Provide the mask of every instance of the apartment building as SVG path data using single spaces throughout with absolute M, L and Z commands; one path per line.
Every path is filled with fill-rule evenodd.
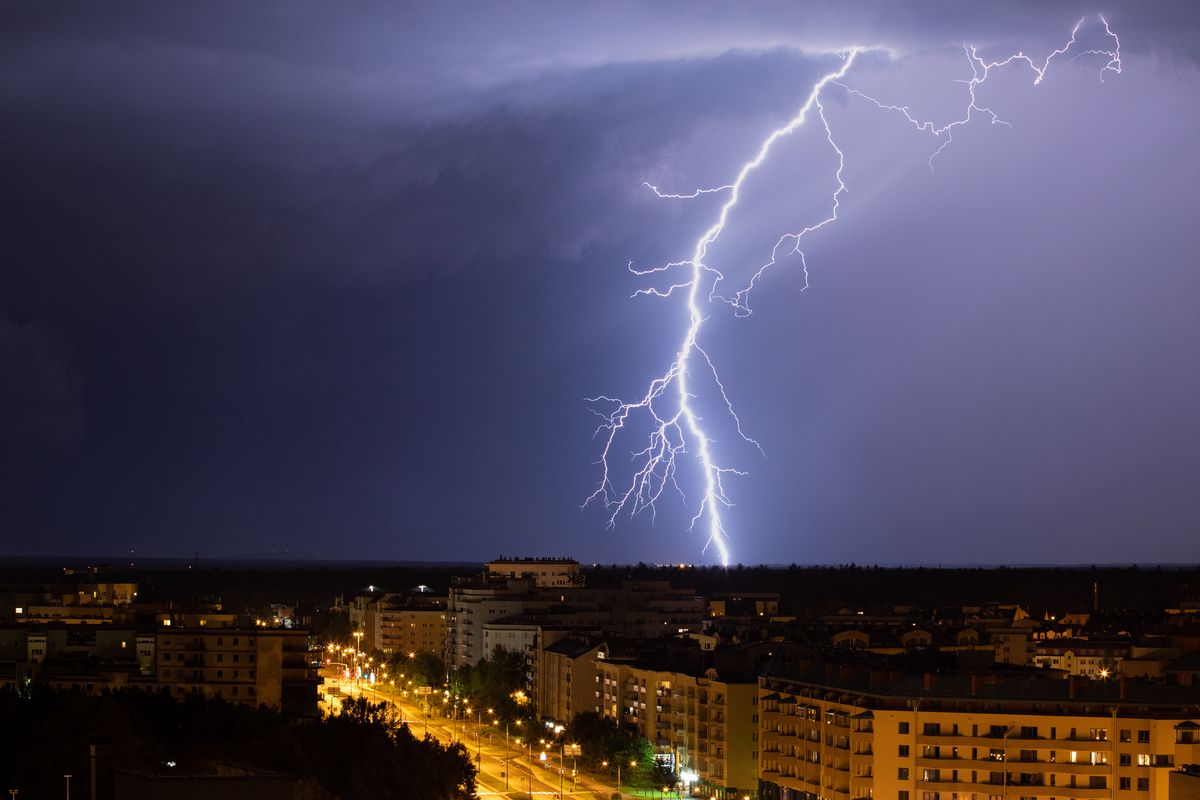
M 687 791 L 701 789 L 717 797 L 741 797 L 756 790 L 757 685 L 749 675 L 730 680 L 711 667 L 692 671 L 660 665 L 625 663 L 599 658 L 595 662 L 595 711 L 622 724 L 628 724 L 654 745 L 659 757 L 675 767 Z
M 777 592 L 739 592 L 737 593 L 716 593 L 708 599 L 708 613 L 712 618 L 747 619 L 769 619 L 778 616 L 780 598 Z
M 307 631 L 276 629 L 159 629 L 156 638 L 156 684 L 179 697 L 194 694 L 219 697 L 232 702 L 272 707 L 290 716 L 314 716 L 317 712 L 317 671 L 309 662 Z
M 385 653 L 414 653 L 429 652 L 442 657 L 445 644 L 447 597 L 420 592 L 411 594 L 358 595 L 347 608 L 352 629 L 364 632 L 362 646 L 368 651 L 379 650 Z
M 1170 773 L 1175 765 L 1200 761 L 1195 726 L 1200 713 L 1200 689 L 1175 685 L 1061 679 L 1024 672 L 963 675 L 908 675 L 843 665 L 811 663 L 776 669 L 760 680 L 758 706 L 760 793 L 764 800 L 811 800 L 818 798 L 879 798 L 889 800 L 990 800 L 994 798 L 1169 798 Z
M 568 558 L 508 558 L 502 557 L 487 564 L 487 574 L 490 578 L 530 580 L 538 587 L 564 587 L 582 585 L 583 579 L 578 561 Z
M 457 578 L 451 584 L 447 609 L 446 640 L 447 663 L 450 668 L 476 664 L 490 652 L 488 644 L 504 643 L 504 637 L 519 632 L 504 629 L 494 623 L 518 617 L 545 627 L 649 638 L 672 636 L 701 628 L 706 613 L 705 600 L 689 589 L 673 589 L 668 581 L 624 581 L 614 586 L 537 586 L 533 580 L 485 575 L 477 578 Z M 522 644 L 528 651 L 528 639 L 523 637 Z M 485 628 L 493 626 L 490 637 Z
M 606 646 L 594 637 L 574 635 L 560 637 L 542 630 L 535 653 L 534 682 L 534 696 L 539 717 L 568 722 L 578 713 L 596 710 L 596 664 L 607 652 Z M 554 643 L 546 643 L 550 639 L 555 639 Z
M 451 585 L 446 609 L 445 658 L 448 669 L 473 666 L 487 655 L 484 628 L 489 622 L 519 615 L 539 601 L 531 581 L 521 580 L 496 580 L 459 578 Z M 549 602 L 543 600 L 540 604 L 545 605 Z
M 1128 642 L 1110 642 L 1076 638 L 1048 638 L 1036 642 L 1033 649 L 1032 660 L 1035 666 L 1063 671 L 1068 674 L 1094 679 L 1100 679 L 1118 675 L 1119 665 L 1130 656 L 1132 645 Z

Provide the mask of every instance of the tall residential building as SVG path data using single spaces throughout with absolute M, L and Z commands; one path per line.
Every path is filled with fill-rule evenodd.
M 819 798 L 879 798 L 889 800 L 990 800 L 994 798 L 1168 798 L 1170 774 L 1174 765 L 1200 761 L 1200 744 L 1191 733 L 1200 714 L 1200 687 L 1049 677 L 1026 672 L 981 674 L 909 675 L 830 664 L 812 663 L 776 668 L 760 680 L 758 710 L 759 789 L 762 800 L 812 800 Z
M 598 658 L 595 663 L 595 708 L 601 715 L 632 727 L 655 746 L 656 753 L 675 767 L 688 791 L 701 789 L 729 797 L 740 797 L 755 790 L 757 721 L 756 716 L 757 683 L 748 676 L 736 680 L 724 678 L 715 668 L 703 668 L 693 671 L 661 665 L 649 666 Z
M 517 580 L 457 579 L 450 587 L 446 614 L 445 643 L 445 660 L 448 669 L 475 665 L 487 655 L 484 628 L 489 622 L 518 615 L 537 600 L 531 581 Z
M 570 722 L 578 713 L 596 710 L 596 663 L 606 651 L 605 645 L 594 637 L 573 635 L 558 638 L 552 643 L 545 643 L 555 635 L 542 631 L 536 648 L 534 674 L 534 694 L 538 717 Z

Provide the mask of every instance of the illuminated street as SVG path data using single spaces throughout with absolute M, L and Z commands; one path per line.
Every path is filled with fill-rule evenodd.
M 390 687 L 362 683 L 356 686 L 354 681 L 339 677 L 336 668 L 326 668 L 321 671 L 324 682 L 320 688 L 322 709 L 327 713 L 340 707 L 341 697 L 362 695 L 372 702 L 386 703 L 396 710 L 399 722 L 407 724 L 412 732 L 419 737 L 428 734 L 444 744 L 462 742 L 469 750 L 478 767 L 478 795 L 490 796 L 529 792 L 532 786 L 532 795 L 554 796 L 559 794 L 558 754 L 547 751 L 547 762 L 541 762 L 538 757 L 540 751 L 535 749 L 532 753 L 534 764 L 531 777 L 529 751 L 510 740 L 511 746 L 506 754 L 503 733 L 484 727 L 482 743 L 477 738 L 479 723 L 434 716 L 426 718 L 419 705 L 404 697 L 396 695 Z M 563 795 L 570 797 L 607 799 L 616 789 L 580 774 L 576 787 L 572 789 L 570 757 L 563 778 Z M 506 789 L 505 761 L 511 762 Z

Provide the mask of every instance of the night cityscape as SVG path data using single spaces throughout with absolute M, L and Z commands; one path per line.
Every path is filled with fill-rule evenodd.
M 485 800 L 1200 800 L 1200 146 L 1200 8 L 1188 0 L 944 3 L 937 0 L 419 3 L 17 2 L 0 1 L 0 108 L 4 108 L 0 291 L 0 791 L 13 800 Z

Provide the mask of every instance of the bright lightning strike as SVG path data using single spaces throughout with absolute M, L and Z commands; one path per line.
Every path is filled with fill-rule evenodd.
M 807 288 L 807 263 L 801 245 L 809 234 L 836 221 L 846 186 L 843 179 L 845 156 L 835 139 L 820 98 L 823 91 L 833 85 L 886 111 L 899 113 L 920 132 L 933 136 L 938 145 L 930 156 L 929 165 L 953 140 L 954 131 L 980 116 L 993 124 L 1008 125 L 991 108 L 979 104 L 976 92 L 994 70 L 1016 64 L 1026 66 L 1034 75 L 1033 86 L 1041 84 L 1053 61 L 1074 48 L 1083 19 L 1073 27 L 1069 40 L 1038 63 L 1022 51 L 996 61 L 985 61 L 974 47 L 964 46 L 972 77 L 958 81 L 966 85 L 967 103 L 961 116 L 940 125 L 913 117 L 909 106 L 885 103 L 843 83 L 860 52 L 857 48 L 842 55 L 841 67 L 820 77 L 795 115 L 763 140 L 753 158 L 744 163 L 730 184 L 683 193 L 664 192 L 649 182 L 643 184 L 660 198 L 685 199 L 727 193 L 714 222 L 695 243 L 690 258 L 643 269 L 628 265 L 634 275 L 683 274 L 664 288 L 648 287 L 634 293 L 668 299 L 677 293 L 686 294 L 687 323 L 679 349 L 666 372 L 653 379 L 639 398 L 631 401 L 605 396 L 589 398 L 593 410 L 602 420 L 595 436 L 602 440 L 600 484 L 583 504 L 603 503 L 610 528 L 623 513 L 634 516 L 647 510 L 653 516 L 664 492 L 673 489 L 688 502 L 678 479 L 682 458 L 693 457 L 702 475 L 701 493 L 694 504 L 689 531 L 700 525 L 707 535 L 706 547 L 715 546 L 723 566 L 729 563 L 728 537 L 721 512 L 732 506 L 725 484 L 727 476 L 747 474 L 716 461 L 713 440 L 695 406 L 692 379 L 708 378 L 742 440 L 759 447 L 745 432 L 709 354 L 700 343 L 705 307 L 718 300 L 731 306 L 736 317 L 750 314 L 749 295 L 763 274 L 782 256 L 798 255 Z M 766 162 L 774 145 L 806 123 L 814 110 L 837 162 L 829 211 L 821 220 L 778 238 L 767 261 L 753 273 L 748 283 L 728 297 L 717 293 L 725 274 L 705 261 L 709 250 L 725 230 L 731 210 L 738 204 L 746 179 Z M 633 477 L 619 484 L 612 467 L 623 432 L 644 420 L 651 430 L 644 447 L 631 453 Z M 1120 41 L 1103 16 L 1099 17 L 1113 49 L 1089 49 L 1074 56 L 1097 55 L 1109 58 L 1100 73 L 1121 73 Z

